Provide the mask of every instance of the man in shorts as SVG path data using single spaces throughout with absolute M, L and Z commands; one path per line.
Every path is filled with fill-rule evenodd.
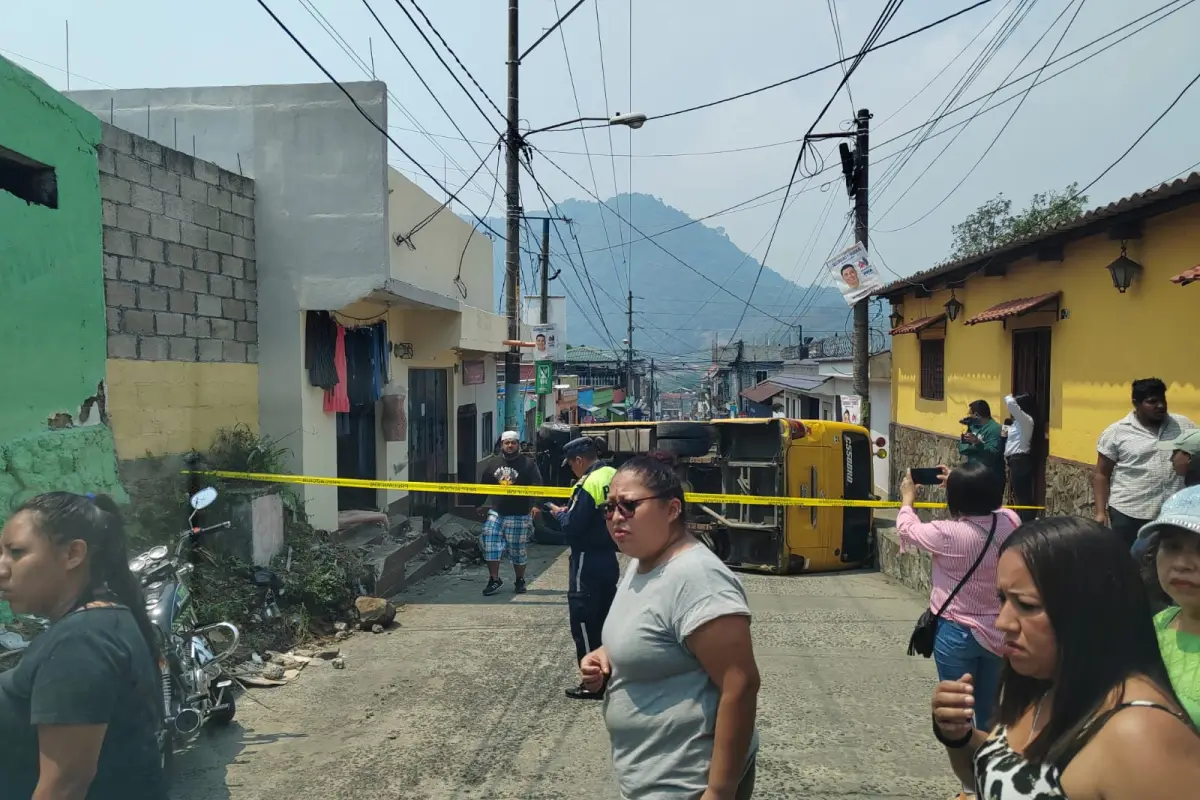
M 513 564 L 515 575 L 514 592 L 520 595 L 526 591 L 525 571 L 527 560 L 527 545 L 533 530 L 531 511 L 535 501 L 535 497 L 498 495 L 489 496 L 481 508 L 487 511 L 481 537 L 482 552 L 489 571 L 489 580 L 483 592 L 485 596 L 494 595 L 504 584 L 499 575 L 499 565 L 506 552 Z M 489 458 L 483 467 L 480 480 L 482 484 L 502 487 L 513 486 L 542 486 L 543 480 L 533 456 L 521 453 L 519 437 L 515 431 L 506 431 L 501 437 L 500 454 Z

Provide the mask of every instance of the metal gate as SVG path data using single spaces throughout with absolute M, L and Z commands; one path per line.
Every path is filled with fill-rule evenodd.
M 446 369 L 409 369 L 409 479 L 415 481 L 441 482 L 450 480 L 448 444 L 448 382 Z M 451 495 L 443 493 L 409 493 L 409 515 L 436 518 L 449 510 Z

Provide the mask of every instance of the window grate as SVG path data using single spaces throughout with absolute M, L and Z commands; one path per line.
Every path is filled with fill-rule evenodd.
M 944 339 L 930 339 L 920 341 L 920 398 L 931 400 L 944 400 Z

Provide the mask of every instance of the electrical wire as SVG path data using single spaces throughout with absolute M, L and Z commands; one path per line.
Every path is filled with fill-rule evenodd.
M 1136 147 L 1180 101 L 1184 96 L 1200 79 L 1200 73 L 1196 74 L 1184 87 L 1170 104 L 1151 123 L 1117 159 L 1110 164 L 1090 182 L 1071 196 L 1072 200 L 1082 195 L 1103 178 L 1132 152 Z
M 311 0 L 299 0 L 300 5 L 333 41 L 338 48 L 368 77 L 375 81 L 374 68 L 366 62 Z M 387 100 L 415 125 L 418 133 L 422 133 L 429 142 L 443 155 L 447 162 L 453 164 L 466 175 L 466 171 L 450 154 L 424 127 L 391 90 L 385 86 Z M 482 194 L 486 194 L 482 188 L 475 184 L 477 190 Z M 371 123 L 378 128 L 378 124 Z
M 837 67 L 844 63 L 857 59 L 861 55 L 876 51 L 905 40 L 933 28 L 943 24 L 991 2 L 993 0 L 981 0 L 972 5 L 888 41 L 874 45 L 863 53 L 836 61 L 795 76 L 755 89 L 720 99 L 674 111 L 647 117 L 647 121 L 665 119 L 713 107 L 772 90 Z
M 905 0 L 889 0 L 866 39 L 857 56 L 846 70 L 834 93 L 818 113 L 812 124 L 806 133 L 790 177 L 783 199 L 747 300 L 729 341 L 731 343 L 744 322 L 749 306 L 767 263 L 769 255 L 785 211 L 788 206 L 788 197 L 803 161 L 805 152 L 809 145 L 809 137 L 833 103 L 843 87 L 847 85 L 851 76 L 862 62 L 868 52 L 898 11 Z
M 410 0 L 415 9 L 462 70 L 472 82 L 480 93 L 502 118 L 507 118 L 505 114 L 491 98 L 459 58 L 455 52 L 446 41 L 416 1 Z
M 462 279 L 462 272 L 466 253 L 478 227 L 478 223 L 474 223 L 467 237 L 459 259 L 457 274 L 453 282 L 463 299 L 467 300 L 468 294 L 467 288 Z M 485 218 L 490 213 L 494 205 L 497 182 L 494 186 L 488 206 L 484 213 Z M 497 145 L 496 169 L 499 170 L 500 158 L 502 151 L 501 147 Z M 410 233 L 410 237 L 414 234 Z
M 927 218 L 953 196 L 974 172 L 991 151 L 1022 107 L 1032 88 L 1032 83 L 1021 96 L 1015 108 L 980 156 L 975 162 L 943 198 L 924 214 L 906 225 L 885 232 L 898 232 L 914 226 Z M 1067 34 L 1073 26 L 1087 0 L 1078 0 L 1075 10 L 1051 52 L 1039 70 L 1035 79 L 1045 70 Z M 1051 29 L 1072 5 L 1069 3 L 1051 25 Z M 908 189 L 888 210 L 884 212 L 884 218 L 907 193 Z
M 564 29 L 558 28 L 560 36 L 569 80 L 578 116 L 584 116 L 580 102 Z M 587 156 L 588 167 L 592 182 L 597 194 L 599 194 L 599 188 L 592 156 L 588 142 L 586 130 L 580 127 L 580 133 Z M 610 260 L 619 285 L 621 280 L 621 276 L 612 251 L 612 242 L 605 217 L 601 213 L 601 220 L 604 231 L 605 240 L 609 247 Z M 555 15 L 561 17 L 558 0 L 554 0 Z M 610 131 L 612 126 L 607 126 Z
M 466 87 L 447 63 L 435 46 L 400 0 L 395 0 L 396 5 L 404 14 L 446 70 L 479 112 L 493 129 L 497 136 L 502 136 L 501 130 L 494 123 L 490 115 L 479 105 L 474 96 Z M 507 119 L 504 115 L 465 67 L 422 11 L 421 15 L 434 33 L 459 64 L 459 65 L 501 117 Z M 409 0 L 419 12 L 419 7 L 414 0 Z
M 453 200 L 458 202 L 485 228 L 502 240 L 506 239 L 496 231 L 466 205 L 456 194 L 452 192 L 418 162 L 377 122 L 367 113 L 353 96 L 313 54 L 275 13 L 264 0 L 255 0 L 302 51 L 341 92 L 350 102 L 358 113 L 373 127 L 377 130 L 408 160 L 419 167 L 426 176 Z
M 606 204 L 597 196 L 542 151 L 535 146 L 529 145 L 530 149 L 538 153 L 561 174 L 590 196 L 605 209 L 615 215 L 641 237 L 638 241 L 646 240 L 670 258 L 714 286 L 721 286 L 716 281 L 683 260 L 649 236 L 623 216 Z M 779 318 L 774 315 L 765 313 L 757 306 L 750 303 L 750 307 L 763 313 L 772 318 L 782 322 Z M 745 303 L 746 300 L 724 289 L 724 292 Z

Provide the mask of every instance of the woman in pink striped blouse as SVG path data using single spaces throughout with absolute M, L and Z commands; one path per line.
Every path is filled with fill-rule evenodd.
M 994 627 L 1001 606 L 996 592 L 999 549 L 1021 522 L 1016 512 L 1003 508 L 1003 484 L 989 467 L 976 463 L 965 463 L 951 470 L 941 467 L 951 519 L 922 523 L 913 507 L 917 489 L 907 473 L 899 486 L 902 505 L 895 524 L 903 552 L 911 545 L 932 554 L 931 612 L 937 613 L 980 555 L 995 517 L 996 527 L 992 541 L 978 568 L 942 614 L 935 639 L 934 658 L 940 680 L 956 680 L 965 674 L 972 674 L 976 691 L 975 724 L 979 730 L 988 730 L 1003 661 L 999 654 L 1004 638 Z

